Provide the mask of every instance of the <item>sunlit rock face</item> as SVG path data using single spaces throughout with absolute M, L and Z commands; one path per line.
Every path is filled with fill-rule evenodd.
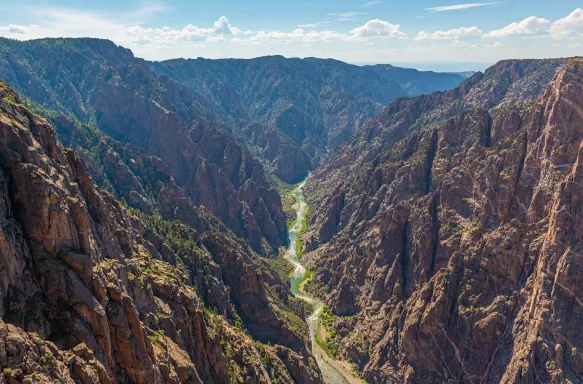
M 126 207 L 95 185 L 83 160 L 72 150 L 63 148 L 56 138 L 55 130 L 46 119 L 29 111 L 12 89 L 0 80 L 0 350 L 1 382 L 117 383 L 214 383 L 321 382 L 320 373 L 311 356 L 307 334 L 293 309 L 288 288 L 273 269 L 207 211 L 195 209 L 194 226 L 189 226 L 177 221 L 172 222 Z
M 370 382 L 438 383 L 452 381 L 483 383 L 580 382 L 583 374 L 583 344 L 577 320 L 582 312 L 583 231 L 581 210 L 583 121 L 583 64 L 577 59 L 529 61 L 503 61 L 482 74 L 477 74 L 451 91 L 395 101 L 351 139 L 343 148 L 330 157 L 309 181 L 305 191 L 315 209 L 312 236 L 307 242 L 308 249 L 318 250 L 306 256 L 315 272 L 314 284 L 336 314 L 341 315 L 336 324 L 344 355 L 357 362 Z

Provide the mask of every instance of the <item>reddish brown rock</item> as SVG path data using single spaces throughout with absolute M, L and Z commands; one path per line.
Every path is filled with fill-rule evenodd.
M 204 236 L 191 227 L 127 209 L 96 187 L 83 161 L 72 150 L 64 150 L 56 139 L 53 127 L 44 119 L 27 110 L 12 90 L 0 81 L 0 286 L 0 362 L 3 382 L 16 383 L 35 381 L 69 383 L 107 383 L 122 382 L 145 383 L 209 383 L 248 382 L 267 383 L 276 377 L 283 382 L 292 382 L 291 375 L 302 375 L 321 383 L 319 371 L 305 362 L 311 359 L 304 334 L 298 329 L 291 329 L 280 339 L 261 334 L 259 325 L 266 318 L 283 326 L 292 322 L 282 309 L 288 291 L 269 268 L 260 268 L 253 259 L 258 258 L 245 243 L 238 245 L 235 237 L 223 229 L 211 235 L 225 246 L 214 253 L 202 249 Z M 255 330 L 253 337 L 274 343 L 279 349 L 295 349 L 300 360 L 281 360 L 273 349 L 261 357 L 252 336 L 242 328 Z M 208 212 L 197 210 L 201 230 L 216 228 L 216 219 L 207 219 Z M 130 174 L 115 153 L 109 152 L 114 173 Z M 245 273 L 238 280 L 223 274 L 226 266 Z M 249 308 L 258 309 L 255 316 L 244 317 L 245 323 L 235 321 Z M 268 360 L 283 371 L 278 373 L 265 367 Z M 129 181 L 133 190 L 139 187 L 139 178 Z M 253 293 L 263 292 L 258 303 Z M 263 272 L 272 277 L 262 279 Z M 219 313 L 208 308 L 222 309 Z
M 305 191 L 316 211 L 313 221 L 314 235 L 306 244 L 315 252 L 307 256 L 315 272 L 315 291 L 320 293 L 338 315 L 354 315 L 354 321 L 344 321 L 339 346 L 346 345 L 341 354 L 356 357 L 369 382 L 439 383 L 449 381 L 475 383 L 583 382 L 582 359 L 583 343 L 577 321 L 582 311 L 581 259 L 582 249 L 580 159 L 583 137 L 583 75 L 581 59 L 502 62 L 451 91 L 396 101 L 314 174 Z M 368 343 L 359 341 L 366 334 Z

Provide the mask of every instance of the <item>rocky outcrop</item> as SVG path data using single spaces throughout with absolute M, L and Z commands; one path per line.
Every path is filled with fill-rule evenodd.
M 48 115 L 66 143 L 73 140 L 66 135 L 73 130 L 80 131 L 75 137 L 75 144 L 93 155 L 98 141 L 115 141 L 135 152 L 143 152 L 144 156 L 155 156 L 164 164 L 168 173 L 184 191 L 195 206 L 204 206 L 228 226 L 236 235 L 249 241 L 256 252 L 273 255 L 285 241 L 285 220 L 279 197 L 268 180 L 262 165 L 229 130 L 222 125 L 223 121 L 213 113 L 211 104 L 189 88 L 167 77 L 159 76 L 152 72 L 143 60 L 135 58 L 131 52 L 108 41 L 95 39 L 51 39 L 23 42 L 1 39 L 0 76 L 39 106 L 39 111 Z M 126 200 L 147 211 L 155 208 L 150 201 L 139 201 L 144 195 L 137 184 L 139 180 L 129 178 L 119 191 L 123 196 L 131 194 Z M 116 160 L 113 152 L 98 160 L 98 166 L 121 177 L 125 167 Z
M 83 161 L 71 150 L 64 150 L 56 139 L 56 132 L 47 120 L 27 110 L 15 93 L 0 81 L 0 350 L 1 382 L 16 383 L 32 381 L 98 383 L 130 382 L 137 383 L 269 383 L 276 379 L 290 383 L 298 374 L 320 383 L 320 375 L 307 346 L 305 334 L 292 327 L 296 322 L 285 302 L 289 292 L 275 272 L 254 260 L 258 258 L 247 246 L 239 244 L 235 252 L 230 249 L 238 242 L 228 231 L 216 232 L 212 222 L 200 224 L 200 228 L 211 228 L 207 235 L 179 222 L 164 221 L 161 217 L 126 208 L 96 187 Z M 290 330 L 281 337 L 261 333 L 263 318 L 277 319 L 282 327 Z M 207 236 L 226 244 L 225 249 L 204 249 Z M 231 279 L 226 266 L 255 279 Z M 115 172 L 127 172 L 115 160 L 115 153 L 109 153 Z M 245 316 L 248 306 L 257 311 L 255 316 Z M 247 292 L 264 292 L 259 301 Z M 139 181 L 131 179 L 126 182 L 136 189 Z M 275 347 L 263 347 L 269 341 Z
M 338 333 L 336 345 L 341 353 L 356 362 L 370 382 L 436 383 L 450 381 L 476 383 L 582 382 L 583 345 L 576 322 L 581 312 L 581 219 L 579 211 L 580 159 L 583 134 L 583 63 L 578 59 L 538 61 L 505 61 L 469 79 L 454 91 L 395 101 L 312 176 L 305 191 L 316 211 L 312 221 L 312 237 L 305 240 L 309 250 L 317 250 L 305 256 L 314 270 L 314 290 L 324 297 L 338 317 L 335 323 Z

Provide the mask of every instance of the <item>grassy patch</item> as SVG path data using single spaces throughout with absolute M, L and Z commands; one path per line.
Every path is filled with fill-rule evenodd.
M 315 338 L 317 343 L 327 355 L 334 359 L 338 359 L 338 354 L 335 348 L 330 343 L 328 338 L 324 341 L 320 336 L 319 331 L 318 331 Z
M 463 227 L 460 225 L 456 225 L 454 226 L 450 226 L 450 228 L 453 232 L 458 233 L 462 232 L 463 231 Z
M 151 343 L 159 346 L 163 346 L 166 344 L 165 341 L 164 331 L 160 330 L 159 331 L 155 331 L 152 335 L 148 337 Z
M 320 318 L 320 326 L 324 327 L 328 335 L 324 338 L 321 337 L 319 328 L 316 334 L 316 341 L 321 348 L 331 357 L 337 359 L 339 355 L 334 342 L 336 338 L 336 332 L 334 329 L 334 322 L 336 318 L 327 306 L 325 306 L 322 311 Z
M 296 254 L 299 260 L 303 255 L 303 244 L 302 240 L 298 239 L 296 243 Z
M 292 206 L 296 203 L 295 195 L 291 193 L 295 189 L 295 185 L 288 184 L 283 182 L 275 176 L 273 182 L 277 190 L 280 195 L 284 212 L 286 216 L 287 221 L 288 229 L 295 223 L 296 213 Z
M 307 270 L 304 276 L 300 282 L 299 282 L 298 286 L 301 286 L 306 280 L 311 279 L 312 275 L 313 277 L 313 272 L 311 270 Z
M 300 230 L 301 231 L 307 230 L 308 227 L 307 222 L 308 215 L 310 210 L 308 205 L 307 204 L 305 209 L 304 216 L 304 217 L 301 224 L 302 224 Z

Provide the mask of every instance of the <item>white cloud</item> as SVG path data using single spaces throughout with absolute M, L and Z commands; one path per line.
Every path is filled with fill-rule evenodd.
M 93 12 L 71 8 L 66 8 L 35 6 L 30 8 L 23 6 L 21 11 L 26 13 L 35 18 L 35 23 L 25 27 L 14 25 L 7 27 L 0 27 L 0 34 L 24 40 L 48 37 L 92 37 L 109 39 L 119 43 L 127 38 L 124 29 L 130 26 L 143 24 L 150 21 L 154 15 L 167 9 L 165 5 L 152 1 L 145 1 L 137 8 L 131 11 L 119 13 Z
M 424 9 L 427 11 L 434 12 L 438 12 L 469 9 L 471 8 L 487 6 L 494 5 L 502 4 L 502 2 L 489 2 L 487 3 L 471 3 L 461 4 L 446 6 L 441 6 L 428 8 Z
M 226 40 L 224 35 L 237 35 L 248 34 L 247 32 L 243 33 L 239 28 L 233 27 L 225 16 L 221 16 L 213 25 L 211 28 L 201 28 L 190 24 L 181 29 L 173 29 L 168 27 L 158 28 L 144 28 L 140 26 L 132 26 L 124 29 L 125 35 L 118 40 L 129 41 L 136 44 L 155 43 L 169 44 L 181 41 L 190 42 L 220 42 Z
M 266 35 L 272 39 L 279 39 L 300 40 L 306 42 L 328 41 L 341 40 L 349 40 L 349 36 L 344 34 L 333 31 L 312 31 L 306 32 L 302 29 L 295 29 L 291 34 L 283 32 L 270 32 Z M 261 33 L 257 37 L 260 39 L 264 39 Z
M 215 22 L 213 27 L 212 29 L 212 33 L 225 34 L 231 34 L 235 35 L 243 33 L 241 31 L 241 30 L 235 27 L 232 27 L 228 20 L 225 16 L 221 16 L 218 21 Z
M 313 23 L 303 24 L 301 25 L 297 25 L 297 27 L 302 28 L 314 28 L 318 26 L 330 23 L 330 21 L 328 20 L 326 21 L 319 22 Z
M 333 31 L 324 31 L 320 32 L 314 31 L 309 32 L 305 33 L 303 40 L 307 42 L 323 41 L 344 40 L 346 41 L 351 39 L 347 35 Z
M 374 19 L 376 20 L 371 20 L 362 26 L 356 28 L 351 31 L 351 35 L 358 38 L 377 37 L 402 38 L 406 37 L 405 33 L 400 31 L 400 25 L 387 22 L 379 19 Z
M 550 29 L 551 36 L 555 39 L 560 39 L 579 38 L 583 37 L 583 9 L 578 8 L 566 17 L 558 20 L 554 22 Z
M 496 43 L 488 44 L 484 44 L 485 49 L 486 48 L 493 49 L 500 49 L 505 47 L 505 45 L 499 42 L 494 42 Z
M 527 18 L 519 22 L 512 23 L 501 29 L 492 31 L 484 35 L 484 37 L 490 37 L 501 38 L 513 36 L 536 36 L 542 34 L 549 34 L 554 39 L 574 39 L 583 37 L 583 9 L 579 8 L 567 16 L 554 22 L 546 19 L 533 16 Z
M 405 38 L 406 34 L 400 31 L 400 25 L 395 25 L 385 21 L 376 19 L 369 21 L 363 25 L 354 29 L 348 33 L 342 33 L 334 31 L 315 31 L 313 30 L 307 31 L 303 28 L 297 28 L 290 32 L 274 31 L 258 31 L 246 39 L 233 39 L 230 41 L 244 44 L 265 42 L 272 41 L 282 41 L 280 42 L 293 41 L 313 42 L 322 41 L 364 41 L 373 38 Z
M 298 28 L 291 32 L 269 31 L 258 31 L 251 37 L 247 40 L 251 42 L 277 41 L 278 40 L 300 40 L 304 38 L 305 34 L 304 29 Z M 241 39 L 234 42 L 244 42 L 245 40 Z
M 532 16 L 521 21 L 512 23 L 505 27 L 499 30 L 494 30 L 485 35 L 487 37 L 504 37 L 522 35 L 532 35 L 547 31 L 549 26 L 551 23 L 550 21 L 544 18 L 539 18 Z
M 361 8 L 359 12 L 348 12 L 334 14 L 312 23 L 304 24 L 288 30 L 245 30 L 234 27 L 225 16 L 202 25 L 173 25 L 167 28 L 155 23 L 156 19 L 149 16 L 165 8 L 154 4 L 123 13 L 105 12 L 89 12 L 82 9 L 37 7 L 27 10 L 35 24 L 21 26 L 16 24 L 0 26 L 0 35 L 20 39 L 28 39 L 44 37 L 74 37 L 89 36 L 109 39 L 134 51 L 136 56 L 156 60 L 180 57 L 254 57 L 281 52 L 285 49 L 296 49 L 298 56 L 306 55 L 332 57 L 347 61 L 378 61 L 399 60 L 422 61 L 429 57 L 441 58 L 458 61 L 494 61 L 507 57 L 551 57 L 564 56 L 581 46 L 583 9 L 578 9 L 562 19 L 546 23 L 537 20 L 541 25 L 518 20 L 509 26 L 500 25 L 496 34 L 510 34 L 509 30 L 524 36 L 549 36 L 546 40 L 532 40 L 533 44 L 524 44 L 525 40 L 509 39 L 499 43 L 497 39 L 480 41 L 478 37 L 496 33 L 490 29 L 483 32 L 477 26 L 441 31 L 429 30 L 410 36 L 424 42 L 406 40 L 407 36 L 399 25 L 363 16 L 369 8 Z M 350 28 L 340 26 L 339 19 L 364 18 Z M 442 10 L 464 9 L 473 7 L 473 3 L 446 7 Z M 573 39 L 567 41 L 556 40 L 553 47 L 551 37 L 557 39 Z M 374 0 L 362 0 L 356 5 L 370 3 Z M 427 19 L 435 14 L 426 13 Z
M 357 16 L 364 15 L 367 13 L 359 12 L 345 12 L 343 13 L 333 13 L 329 14 L 329 16 L 333 16 L 341 18 L 351 18 Z
M 9 33 L 16 33 L 21 34 L 26 33 L 27 29 L 26 27 L 12 24 L 10 24 L 7 29 Z
M 373 0 L 375 1 L 371 1 L 364 3 L 365 4 L 361 5 L 361 8 L 364 8 L 379 4 L 383 2 L 384 1 L 377 0 Z
M 81 36 L 86 37 L 101 37 L 110 36 L 123 30 L 124 24 L 120 19 L 106 15 L 66 9 L 51 8 L 47 9 L 41 9 L 36 12 L 37 16 L 42 20 L 42 29 L 50 30 L 49 38 L 58 36 L 67 37 Z
M 482 36 L 483 32 L 475 26 L 470 28 L 463 27 L 446 31 L 438 31 L 430 33 L 423 31 L 419 32 L 414 40 L 444 40 L 474 38 L 478 38 Z

